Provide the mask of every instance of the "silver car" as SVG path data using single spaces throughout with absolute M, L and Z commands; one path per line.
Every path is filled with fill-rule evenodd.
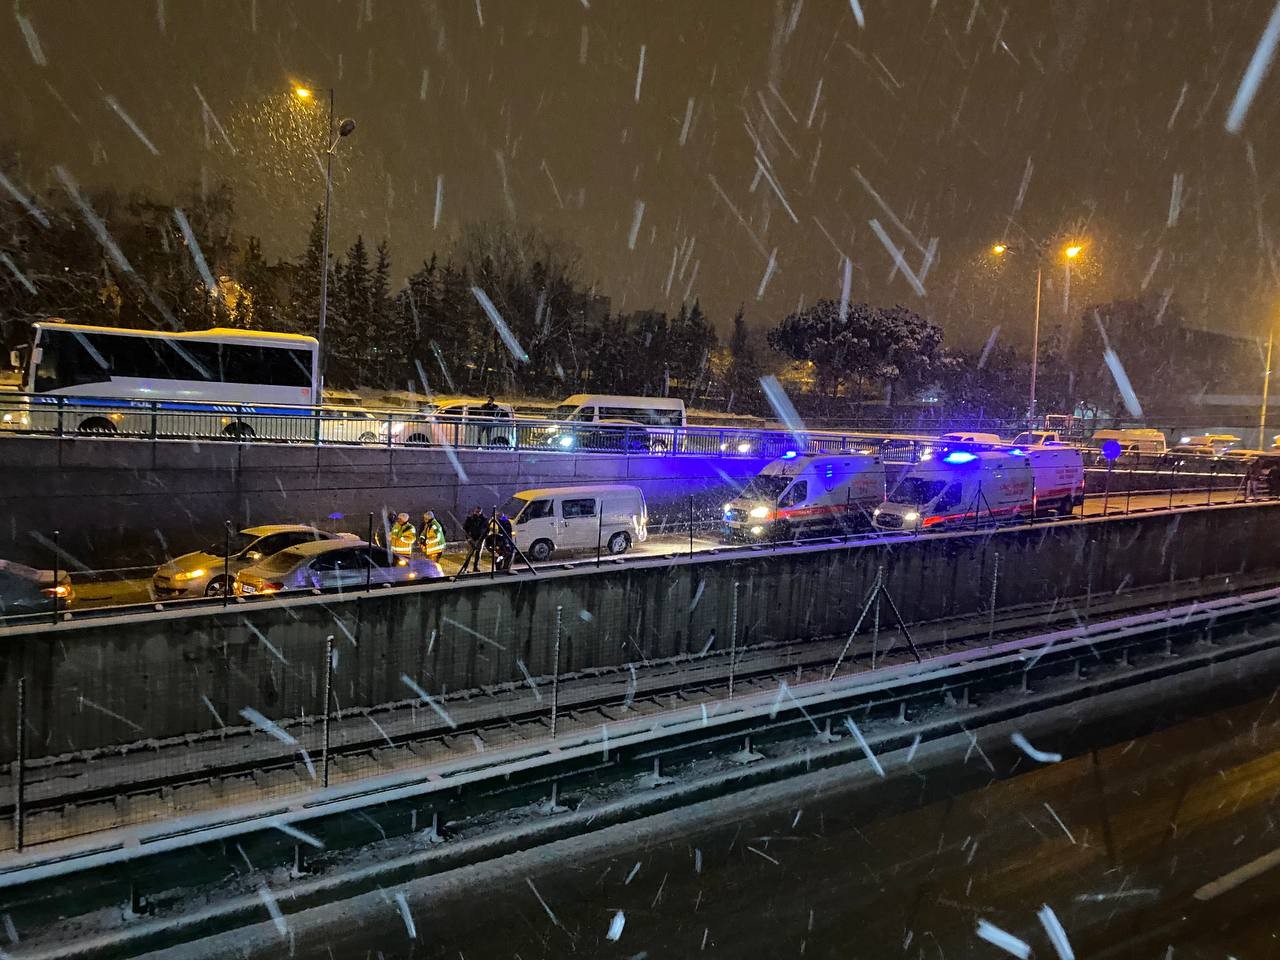
M 370 586 L 380 586 L 441 578 L 443 574 L 438 564 L 423 557 L 400 557 L 382 547 L 371 545 L 362 540 L 329 540 L 303 543 L 280 552 L 242 570 L 236 578 L 234 588 L 236 595 L 249 596 L 303 589 L 338 590 L 358 590 Z
M 202 596 L 213 597 L 221 596 L 233 584 L 236 574 L 247 567 L 285 549 L 307 542 L 343 539 L 352 540 L 354 535 L 325 532 L 312 526 L 295 524 L 272 524 L 246 528 L 230 537 L 230 554 L 226 554 L 227 544 L 220 538 L 205 549 L 180 556 L 159 567 L 153 577 L 154 598 L 162 600 Z

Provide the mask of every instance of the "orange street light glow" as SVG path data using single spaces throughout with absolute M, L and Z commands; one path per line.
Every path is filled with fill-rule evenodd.
M 1083 249 L 1082 245 L 1071 245 L 1066 247 L 1064 252 L 1067 259 L 1073 259 L 1079 255 Z
M 1003 255 L 1007 250 L 1007 246 L 1002 243 L 996 243 L 991 249 L 993 254 L 997 256 Z
M 306 87 L 300 86 L 295 86 L 293 93 L 300 99 L 309 99 L 312 95 L 312 91 Z

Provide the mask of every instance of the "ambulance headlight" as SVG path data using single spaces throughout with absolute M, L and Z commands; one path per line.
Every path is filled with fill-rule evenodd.
M 917 521 L 919 518 L 919 513 L 915 511 L 906 512 L 903 517 L 904 521 L 909 523 Z
M 749 516 L 754 519 L 761 519 L 766 518 L 769 514 L 769 508 L 762 506 L 758 506 L 751 509 L 749 513 Z

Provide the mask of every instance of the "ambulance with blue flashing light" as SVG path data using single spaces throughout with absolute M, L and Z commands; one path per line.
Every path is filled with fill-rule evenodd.
M 1078 450 L 1061 445 L 997 450 L 953 450 L 939 459 L 923 461 L 910 467 L 873 513 L 873 522 L 877 530 L 923 532 L 975 524 L 1009 521 L 1050 514 L 1068 515 L 1083 501 L 1084 477 L 1082 456 Z
M 789 451 L 770 463 L 733 499 L 723 506 L 724 533 L 729 540 L 757 540 L 788 539 L 828 531 L 844 532 L 867 528 L 871 510 L 884 499 L 886 487 L 885 470 L 881 457 L 869 452 L 846 454 L 800 454 L 796 451 Z

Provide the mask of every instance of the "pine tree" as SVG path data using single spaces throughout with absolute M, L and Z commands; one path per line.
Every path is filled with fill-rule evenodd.
M 740 304 L 732 322 L 732 330 L 728 346 L 729 364 L 726 379 L 726 388 L 730 409 L 750 408 L 757 396 L 761 367 L 745 321 L 743 308 Z
M 321 275 L 321 260 L 323 248 L 324 224 L 323 208 L 317 205 L 309 231 L 307 246 L 297 265 L 288 311 L 289 326 L 294 332 L 314 334 L 318 325 Z M 333 271 L 330 267 L 329 292 L 333 295 L 335 286 Z

